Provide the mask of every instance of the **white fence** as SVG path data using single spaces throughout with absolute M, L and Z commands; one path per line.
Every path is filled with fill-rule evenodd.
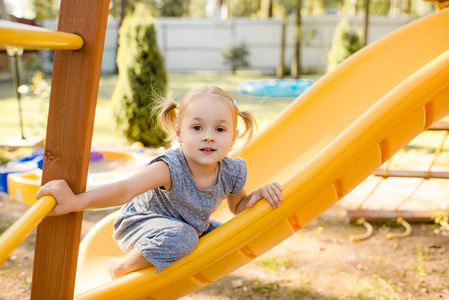
M 250 53 L 249 58 L 250 69 L 261 70 L 267 72 L 274 72 L 279 62 L 281 39 L 281 21 L 277 19 L 266 20 L 246 19 L 233 19 L 223 22 L 215 22 L 208 20 L 191 20 L 168 18 L 157 19 L 159 45 L 166 59 L 167 70 L 187 71 L 194 70 L 228 70 L 229 66 L 225 65 L 221 51 L 234 44 L 245 43 Z M 324 68 L 326 64 L 326 56 L 331 46 L 336 25 L 340 19 L 336 16 L 327 16 L 323 17 L 303 17 L 302 65 L 306 68 Z M 385 17 L 371 17 L 368 38 L 369 43 L 407 23 L 407 19 L 392 19 Z M 287 65 L 291 62 L 293 54 L 294 28 L 292 19 L 287 28 L 287 47 L 285 55 Z M 360 24 L 362 19 L 353 19 L 351 23 Z M 362 25 L 356 25 L 360 29 Z
M 221 51 L 230 46 L 241 43 L 245 43 L 249 52 L 249 70 L 259 70 L 266 73 L 274 73 L 279 62 L 281 38 L 281 21 L 277 19 L 264 20 L 241 18 L 224 21 L 209 19 L 157 18 L 157 24 L 158 44 L 165 58 L 167 70 L 172 71 L 192 71 L 201 70 L 218 71 L 231 69 L 226 65 Z M 326 64 L 326 57 L 331 45 L 336 26 L 340 18 L 336 16 L 323 16 L 321 17 L 303 17 L 302 64 L 306 68 L 324 68 Z M 371 16 L 368 34 L 368 42 L 370 43 L 404 25 L 411 20 L 404 18 L 391 18 L 380 16 Z M 117 23 L 112 21 L 108 24 L 102 69 L 104 73 L 113 72 L 115 68 L 117 37 Z M 291 61 L 293 54 L 294 29 L 294 20 L 290 20 L 287 28 L 285 61 L 288 65 Z M 57 21 L 49 20 L 44 22 L 44 28 L 57 29 Z M 362 17 L 348 20 L 361 30 Z

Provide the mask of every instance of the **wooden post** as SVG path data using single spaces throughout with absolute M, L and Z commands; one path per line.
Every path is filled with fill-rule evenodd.
M 54 179 L 65 179 L 76 194 L 85 191 L 87 177 L 95 111 L 108 15 L 109 0 L 80 0 L 76 1 L 62 0 L 60 10 L 58 30 L 78 34 L 84 39 L 84 45 L 82 49 L 76 51 L 58 50 L 55 53 L 45 151 L 42 182 L 44 183 Z M 31 299 L 69 299 L 73 298 L 80 233 L 82 218 L 82 213 L 72 213 L 64 216 L 46 218 L 38 227 L 37 232 L 31 295 Z
M 368 44 L 368 36 L 369 18 L 370 0 L 365 0 L 365 13 L 363 26 L 363 30 L 362 45 L 365 46 Z

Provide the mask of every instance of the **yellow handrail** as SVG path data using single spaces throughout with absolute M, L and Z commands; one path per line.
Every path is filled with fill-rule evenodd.
M 46 216 L 53 208 L 55 206 L 56 202 L 55 198 L 51 196 L 44 196 L 30 208 L 12 225 L 0 236 L 0 265 L 2 265 L 7 259 L 12 251 L 19 246 L 22 242 L 31 232 Z
M 55 31 L 35 26 L 27 25 L 9 21 L 0 20 L 0 48 L 4 48 L 8 46 L 24 47 L 26 49 L 40 49 L 45 48 L 59 50 L 78 50 L 82 48 L 84 44 L 83 38 L 77 34 Z

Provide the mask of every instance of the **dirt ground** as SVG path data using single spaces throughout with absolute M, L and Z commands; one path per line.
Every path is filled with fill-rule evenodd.
M 396 225 L 393 221 L 373 223 L 374 233 L 370 238 L 357 242 L 351 242 L 348 237 L 365 233 L 365 228 L 347 222 L 347 209 L 359 206 L 362 198 L 366 197 L 376 183 L 377 178 L 371 178 L 323 215 L 285 241 L 247 265 L 193 294 L 183 297 L 183 300 L 215 299 L 219 300 L 232 299 L 449 299 L 449 231 L 432 223 L 422 223 L 412 224 L 412 234 L 405 238 L 387 239 L 386 234 L 392 232 L 403 232 L 404 228 Z M 34 245 L 35 237 L 33 232 L 0 268 L 0 299 L 9 300 L 29 299 L 31 283 Z M 367 208 L 370 202 L 376 202 L 380 198 L 384 199 L 384 205 L 381 209 L 394 209 L 395 203 L 402 202 L 399 198 L 404 197 L 414 189 L 416 183 L 399 181 L 390 186 L 386 184 L 379 185 L 378 189 L 362 207 Z M 4 194 L 0 194 L 0 232 L 2 232 L 27 209 L 27 206 L 13 200 Z M 405 207 L 423 203 L 422 199 L 443 197 L 448 194 L 447 183 L 426 181 L 412 199 L 406 203 Z M 108 212 L 85 212 L 83 232 L 85 232 Z M 435 205 L 427 200 L 424 205 Z M 393 195 L 383 197 L 392 191 Z

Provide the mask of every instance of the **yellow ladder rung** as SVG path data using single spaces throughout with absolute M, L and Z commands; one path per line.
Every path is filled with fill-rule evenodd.
M 4 48 L 8 46 L 22 47 L 26 49 L 44 49 L 67 50 L 78 50 L 82 48 L 84 44 L 83 38 L 77 34 L 55 31 L 35 26 L 27 25 L 9 21 L 0 20 L 0 48 Z

